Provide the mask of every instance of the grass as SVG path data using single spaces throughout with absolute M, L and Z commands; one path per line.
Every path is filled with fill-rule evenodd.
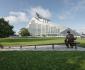
M 41 52 L 37 51 L 39 52 L 35 52 L 29 51 L 30 52 L 26 51 L 22 51 L 18 52 L 17 51 L 14 51 L 10 52 L 0 52 L 0 70 L 85 70 L 85 52 L 55 52 L 57 51 L 49 52 L 51 51 L 47 52 Z
M 0 44 L 6 46 L 11 46 L 24 45 L 33 45 L 46 44 L 50 44 L 54 43 L 59 44 L 64 44 L 64 38 L 50 37 L 47 37 L 43 38 L 0 38 Z M 85 47 L 85 39 L 82 39 L 78 38 L 77 41 L 80 42 L 80 46 Z
M 80 42 L 80 46 L 83 47 L 85 47 L 85 39 L 80 39 L 80 38 L 76 41 Z
M 55 43 L 60 44 L 64 42 L 64 39 L 62 38 L 1 38 L 0 40 L 0 44 L 4 45 L 5 46 L 9 46 L 22 45 L 29 45 L 42 44 L 48 44 Z

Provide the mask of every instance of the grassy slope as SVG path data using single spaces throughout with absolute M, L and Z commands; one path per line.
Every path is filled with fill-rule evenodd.
M 76 41 L 80 42 L 80 46 L 85 47 L 85 39 L 79 39 Z
M 27 38 L 29 39 L 25 38 L 18 39 L 8 38 L 2 38 L 4 39 L 0 39 L 0 44 L 5 45 L 13 45 L 11 46 L 16 45 L 28 45 L 41 44 L 46 44 L 55 43 L 60 44 L 64 42 L 64 39 L 62 38 Z
M 0 70 L 85 70 L 85 52 L 54 52 L 56 51 L 52 52 L 31 52 L 23 51 L 21 52 L 0 52 Z
M 19 45 L 29 45 L 42 44 L 48 44 L 55 43 L 60 44 L 64 44 L 64 38 L 58 38 L 53 37 L 49 38 L 16 38 L 18 39 L 14 38 L 3 38 L 1 39 L 0 37 L 0 44 L 8 46 Z M 85 47 L 85 39 L 82 39 L 82 40 L 78 38 L 77 41 L 80 42 L 80 46 Z

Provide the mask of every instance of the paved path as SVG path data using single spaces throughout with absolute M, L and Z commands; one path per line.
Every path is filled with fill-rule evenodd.
M 66 46 L 64 45 L 55 45 L 53 50 L 52 45 L 46 45 L 42 46 L 37 46 L 36 50 L 34 46 L 25 46 L 21 48 L 19 47 L 10 47 L 12 48 L 6 47 L 3 49 L 0 48 L 0 51 L 85 51 L 85 48 L 79 47 L 76 48 L 78 49 L 72 48 L 66 48 Z

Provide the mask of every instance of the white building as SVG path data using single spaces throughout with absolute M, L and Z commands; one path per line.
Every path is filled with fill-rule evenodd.
M 34 16 L 29 23 L 28 27 L 29 26 L 28 28 L 32 36 L 56 36 L 60 35 L 61 32 L 66 29 L 66 27 L 59 25 L 57 25 L 51 22 L 47 19 L 46 18 L 42 18 L 41 15 L 40 17 L 38 13 L 35 18 Z

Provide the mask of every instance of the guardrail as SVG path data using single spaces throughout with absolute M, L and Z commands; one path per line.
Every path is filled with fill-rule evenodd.
M 50 45 L 52 45 L 52 49 L 55 49 L 55 45 L 57 45 L 57 43 L 53 43 L 51 44 L 40 44 L 36 45 L 38 44 L 34 45 L 19 45 L 18 48 L 19 46 L 21 50 L 24 46 L 34 46 L 35 51 L 37 48 L 37 46 Z M 79 42 L 75 42 L 76 45 L 75 46 L 74 45 L 75 49 L 77 49 L 77 47 L 80 43 Z M 4 49 L 4 46 L 2 45 L 0 45 L 0 48 L 3 49 Z M 14 46 L 9 46 L 8 48 L 10 49 L 10 48 Z
M 52 45 L 52 49 L 56 49 L 55 48 L 54 46 L 58 44 L 54 43 L 52 44 L 44 44 L 32 45 L 20 45 L 20 48 L 23 48 L 23 46 L 34 46 L 34 49 L 37 49 L 37 46 L 49 45 Z

